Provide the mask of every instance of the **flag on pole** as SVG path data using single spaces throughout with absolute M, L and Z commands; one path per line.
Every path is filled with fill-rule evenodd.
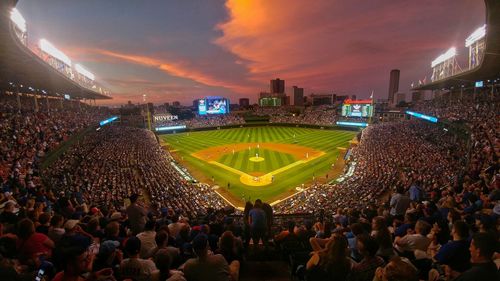
M 372 90 L 370 97 L 370 99 L 373 99 L 374 90 Z

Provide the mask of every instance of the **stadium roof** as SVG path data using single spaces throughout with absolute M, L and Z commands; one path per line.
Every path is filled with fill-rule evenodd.
M 454 88 L 458 88 L 462 85 L 484 80 L 493 80 L 500 77 L 500 1 L 496 0 L 484 0 L 486 9 L 486 24 L 487 28 L 486 39 L 486 47 L 484 57 L 480 65 L 472 69 L 455 75 L 450 77 L 413 88 L 412 90 L 433 90 Z
M 0 90 L 13 90 L 10 83 L 25 85 L 32 88 L 46 91 L 48 95 L 60 95 L 69 94 L 73 98 L 98 99 L 110 99 L 110 97 L 84 87 L 67 77 L 45 62 L 24 45 L 15 33 L 14 24 L 10 19 L 10 11 L 17 5 L 17 0 L 2 0 L 0 3 Z

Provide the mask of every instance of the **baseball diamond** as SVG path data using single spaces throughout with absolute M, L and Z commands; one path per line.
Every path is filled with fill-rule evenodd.
M 163 140 L 174 157 L 189 170 L 192 175 L 200 181 L 218 187 L 217 192 L 232 204 L 241 207 L 244 200 L 260 198 L 270 202 L 276 202 L 300 190 L 316 182 L 324 182 L 335 177 L 331 167 L 336 161 L 341 151 L 348 147 L 350 141 L 357 133 L 350 131 L 338 131 L 291 127 L 266 126 L 229 129 L 175 134 L 162 136 Z

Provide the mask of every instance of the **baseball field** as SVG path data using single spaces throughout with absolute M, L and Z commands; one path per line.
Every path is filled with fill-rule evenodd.
M 285 198 L 316 181 L 324 182 L 333 179 L 335 175 L 332 166 L 348 147 L 356 132 L 349 131 L 327 130 L 292 127 L 262 126 L 173 134 L 160 136 L 175 159 L 179 162 L 198 180 L 218 187 L 216 191 L 235 206 L 240 207 L 244 205 L 245 200 L 254 200 L 258 198 L 270 203 Z

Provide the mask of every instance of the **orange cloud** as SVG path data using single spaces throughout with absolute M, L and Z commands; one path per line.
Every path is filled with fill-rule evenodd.
M 150 67 L 157 68 L 171 75 L 184 78 L 190 79 L 209 86 L 223 87 L 239 92 L 245 92 L 249 90 L 248 88 L 228 81 L 224 81 L 197 70 L 196 68 L 184 63 L 173 63 L 150 57 L 123 53 L 100 49 L 94 50 L 99 54 L 120 59 L 126 61 Z
M 363 85 L 365 93 L 374 83 L 379 89 L 386 88 L 389 70 L 393 68 L 400 68 L 404 71 L 412 71 L 431 60 L 424 57 L 452 43 L 447 39 L 443 39 L 444 32 L 435 27 L 432 21 L 448 10 L 451 2 L 419 1 L 355 1 L 318 0 L 305 2 L 301 0 L 227 0 L 226 5 L 229 17 L 226 21 L 217 25 L 216 29 L 222 31 L 222 35 L 213 42 L 234 54 L 246 63 L 251 81 L 267 81 L 272 78 L 279 77 L 291 84 L 321 91 L 341 90 L 356 91 L 358 85 Z M 471 3 L 456 3 L 465 12 L 469 11 L 463 7 L 473 6 Z M 424 76 L 425 69 L 420 68 L 420 75 Z M 451 18 L 461 17 L 452 13 Z M 476 25 L 471 24 L 471 30 Z
M 103 49 L 76 47 L 71 48 L 67 48 L 67 52 L 78 58 L 79 57 L 85 58 L 86 61 L 107 62 L 127 62 L 148 67 L 156 68 L 170 75 L 177 77 L 189 79 L 208 86 L 225 88 L 238 93 L 246 94 L 255 92 L 255 88 L 249 86 L 247 82 L 239 83 L 236 81 L 222 77 L 218 77 L 208 71 L 203 71 L 204 63 L 188 62 L 170 62 L 163 59 L 155 58 L 150 56 L 133 54 Z M 123 85 L 116 85 L 116 83 L 111 83 L 123 89 Z

